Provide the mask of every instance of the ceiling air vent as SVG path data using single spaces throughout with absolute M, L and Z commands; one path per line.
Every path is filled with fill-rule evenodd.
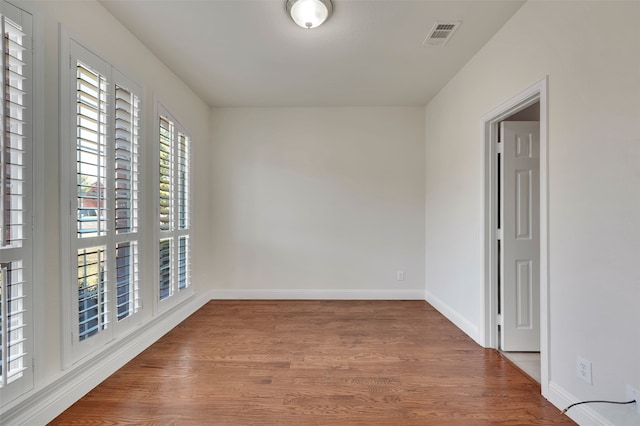
M 445 45 L 449 40 L 461 24 L 461 22 L 436 22 L 430 31 L 423 43 L 423 45 Z

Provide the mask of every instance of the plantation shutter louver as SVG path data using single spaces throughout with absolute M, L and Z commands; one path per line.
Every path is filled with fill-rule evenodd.
M 107 90 L 105 78 L 79 62 L 76 67 L 77 73 L 77 196 L 77 229 L 79 238 L 102 236 L 106 235 L 106 206 L 105 202 L 106 194 L 105 180 L 107 154 L 106 150 Z
M 79 340 L 82 341 L 96 334 L 107 327 L 108 321 L 107 285 L 105 270 L 105 246 L 86 249 L 82 249 L 78 250 L 78 293 L 79 317 Z
M 117 320 L 121 321 L 139 310 L 140 300 L 138 285 L 138 247 L 136 234 L 138 226 L 138 175 L 139 101 L 136 95 L 123 86 L 116 83 L 115 88 L 115 145 L 114 149 L 115 197 L 115 231 L 121 241 L 116 244 L 116 298 Z
M 76 67 L 76 134 L 77 138 L 76 153 L 77 175 L 77 233 L 79 240 L 94 237 L 105 237 L 107 230 L 106 214 L 107 132 L 107 82 L 104 76 L 78 61 Z M 105 238 L 99 238 L 100 246 L 82 247 L 77 250 L 77 270 L 78 338 L 81 342 L 107 328 L 109 303 L 107 295 L 108 285 L 105 264 L 107 257 Z
M 0 286 L 2 294 L 2 311 L 0 315 L 0 319 L 2 342 L 0 346 L 0 361 L 1 365 L 0 382 L 0 388 L 20 378 L 27 365 L 24 359 L 27 355 L 24 344 L 26 339 L 24 331 L 27 326 L 25 321 L 24 286 L 25 285 L 22 261 L 15 261 L 2 263 L 0 273 Z
M 137 167 L 137 123 L 138 99 L 126 89 L 116 85 L 115 114 L 115 218 L 116 233 L 134 232 L 137 228 L 137 205 L 138 199 L 137 176 L 138 172 Z
M 23 116 L 25 106 L 24 99 L 25 95 L 23 69 L 25 65 L 22 59 L 24 50 L 22 43 L 24 35 L 15 24 L 4 18 L 2 24 L 3 44 L 3 65 L 4 75 L 3 82 L 4 116 L 2 122 L 2 138 L 0 138 L 0 181 L 0 188 L 3 188 L 3 195 L 0 199 L 0 208 L 3 212 L 1 220 L 1 246 L 22 246 L 24 223 L 23 201 L 24 193 L 23 189 L 24 177 L 24 130 L 25 122 Z
M 189 158 L 189 138 L 185 135 L 179 132 L 178 137 L 178 207 L 179 229 L 184 229 L 188 228 L 189 208 Z
M 159 192 L 160 226 L 160 231 L 169 231 L 172 226 L 173 194 L 173 138 L 174 132 L 172 123 L 164 117 L 160 117 L 160 135 L 159 139 L 160 155 Z
M 173 204 L 174 196 L 173 173 L 173 146 L 174 130 L 173 123 L 161 116 L 159 128 L 159 223 L 160 231 L 171 231 L 173 224 Z M 173 241 L 170 237 L 160 240 L 159 253 L 159 278 L 160 300 L 164 300 L 173 294 L 173 272 L 172 263 Z
M 173 240 L 170 238 L 160 240 L 159 251 L 159 261 L 160 281 L 159 285 L 160 295 L 159 294 L 160 300 L 164 300 L 173 294 L 172 287 L 172 279 L 173 271 L 171 259 L 172 259 L 173 245 Z
M 189 236 L 180 236 L 179 239 L 178 264 L 178 289 L 182 290 L 189 286 L 189 263 Z
M 178 135 L 178 187 L 178 211 L 179 221 L 178 226 L 180 230 L 187 230 L 189 227 L 190 205 L 190 141 L 187 136 L 179 132 Z M 178 290 L 186 289 L 190 281 L 189 276 L 190 255 L 189 251 L 190 247 L 188 235 L 183 235 L 179 237 L 178 258 Z
M 117 319 L 120 321 L 137 312 L 140 307 L 140 298 L 138 284 L 138 249 L 137 243 L 132 241 L 120 243 L 116 245 L 116 286 L 117 308 Z

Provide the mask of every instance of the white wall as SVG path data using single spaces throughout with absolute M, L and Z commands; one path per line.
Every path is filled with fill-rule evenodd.
M 212 259 L 217 297 L 354 298 L 424 298 L 424 119 L 423 108 L 248 108 L 214 109 L 212 113 L 213 152 L 214 230 L 215 249 Z M 396 270 L 405 270 L 405 281 L 396 281 Z
M 637 266 L 640 253 L 640 80 L 640 2 L 536 2 L 528 2 L 426 107 L 426 289 L 428 297 L 441 303 L 449 314 L 476 329 L 482 328 L 483 254 L 483 143 L 479 117 L 549 74 L 549 163 L 550 289 L 550 399 L 559 406 L 574 400 L 597 399 L 624 400 L 626 383 L 640 389 L 640 332 L 638 316 L 640 305 L 640 270 Z M 572 409 L 571 413 L 587 424 L 605 420 L 615 424 L 637 424 L 639 417 L 629 414 L 629 406 L 591 405 L 588 410 Z M 578 355 L 593 361 L 593 386 L 577 379 L 575 364 Z
M 36 336 L 36 378 L 34 390 L 21 399 L 23 404 L 4 417 L 9 423 L 26 415 L 42 416 L 38 422 L 43 420 L 61 406 L 55 399 L 56 383 L 68 385 L 73 379 L 63 379 L 69 372 L 61 369 L 61 342 L 69 333 L 61 328 L 60 236 L 59 127 L 59 24 L 84 45 L 106 59 L 143 87 L 145 94 L 142 100 L 146 125 L 146 138 L 142 142 L 142 161 L 146 172 L 142 177 L 143 190 L 147 193 L 146 203 L 149 207 L 152 200 L 151 182 L 155 182 L 150 159 L 144 165 L 145 157 L 152 158 L 153 116 L 154 95 L 158 96 L 190 132 L 194 142 L 194 179 L 196 192 L 202 192 L 209 179 L 208 155 L 210 109 L 98 3 L 94 1 L 37 1 L 23 3 L 40 18 L 36 23 L 36 31 L 43 36 L 35 47 L 43 59 L 44 77 L 44 186 L 39 195 L 45 197 L 44 228 L 45 261 L 42 273 L 46 282 L 37 284 L 36 302 L 42 309 L 37 311 Z M 194 199 L 194 227 L 204 231 L 194 233 L 193 280 L 196 296 L 207 295 L 209 282 L 205 280 L 206 269 L 202 267 L 204 253 L 210 252 L 210 241 L 206 219 L 211 216 L 209 200 Z M 153 303 L 150 297 L 153 284 L 151 270 L 147 268 L 140 273 L 145 298 L 143 314 L 145 323 L 150 323 Z M 43 403 L 43 390 L 49 392 L 51 406 L 42 412 L 38 411 L 43 406 L 35 407 L 28 404 L 30 398 L 37 403 Z M 84 380 L 83 386 L 118 366 L 113 362 L 107 366 L 97 363 L 105 368 Z M 153 265 L 155 251 L 141 251 L 141 266 Z M 145 209 L 143 223 L 153 223 L 153 209 Z M 150 232 L 142 235 L 147 243 L 146 247 L 157 247 Z M 73 395 L 64 395 L 60 388 L 60 398 L 69 398 Z

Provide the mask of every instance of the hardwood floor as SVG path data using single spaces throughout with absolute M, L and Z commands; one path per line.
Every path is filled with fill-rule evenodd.
M 212 301 L 86 395 L 51 423 L 55 425 L 199 425 L 492 425 L 575 424 L 541 396 L 538 384 L 514 367 L 496 351 L 481 348 L 424 301 Z

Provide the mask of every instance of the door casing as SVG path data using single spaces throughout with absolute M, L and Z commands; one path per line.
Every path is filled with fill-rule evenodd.
M 548 126 L 547 122 L 548 110 L 548 75 L 528 88 L 499 105 L 481 118 L 484 148 L 484 288 L 482 306 L 484 325 L 480 332 L 485 347 L 497 349 L 499 344 L 498 333 L 498 297 L 496 236 L 497 226 L 497 151 L 496 146 L 499 122 L 537 102 L 540 103 L 540 225 L 540 319 L 541 391 L 542 395 L 547 397 L 549 389 L 549 354 L 550 350 L 549 331 L 550 324 L 549 311 L 549 273 L 548 194 Z

